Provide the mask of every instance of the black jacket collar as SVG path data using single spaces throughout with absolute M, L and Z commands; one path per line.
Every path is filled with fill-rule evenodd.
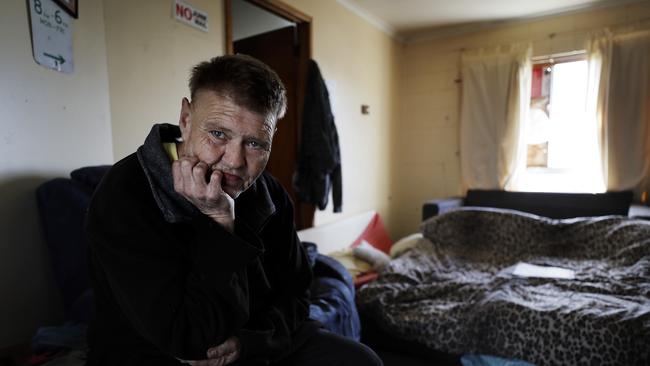
M 152 128 L 143 145 L 138 148 L 137 157 L 144 171 L 157 204 L 167 222 L 174 223 L 188 221 L 201 214 L 199 210 L 174 190 L 170 160 L 163 147 L 163 143 L 170 142 L 175 142 L 180 135 L 180 127 L 169 124 L 156 124 Z M 243 223 L 258 234 L 271 215 L 275 214 L 275 206 L 265 181 L 260 177 L 244 192 L 236 199 L 235 204 L 236 222 Z M 263 176 L 269 173 L 264 172 Z

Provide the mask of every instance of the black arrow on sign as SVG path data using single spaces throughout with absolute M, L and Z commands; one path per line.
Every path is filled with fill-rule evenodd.
M 65 62 L 65 60 L 62 55 L 58 55 L 58 57 L 44 52 L 43 54 L 47 57 L 49 57 L 55 60 L 60 64 L 64 64 Z

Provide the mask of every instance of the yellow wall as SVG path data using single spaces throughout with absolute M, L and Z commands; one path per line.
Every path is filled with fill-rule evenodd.
M 378 210 L 390 225 L 390 215 L 392 150 L 391 127 L 397 111 L 397 42 L 333 0 L 298 0 L 286 2 L 313 17 L 312 57 L 318 62 L 331 90 L 334 113 L 339 134 L 343 164 L 344 210 L 343 214 L 333 214 L 330 207 L 316 214 L 315 223 L 320 224 L 368 210 Z M 187 78 L 190 67 L 198 62 L 223 53 L 223 1 L 195 0 L 191 3 L 210 14 L 210 33 L 206 34 L 178 23 L 171 18 L 171 5 L 154 0 L 133 2 L 121 1 L 104 1 L 113 138 L 116 161 L 129 154 L 142 143 L 152 124 L 162 122 L 177 123 L 181 97 L 187 95 Z M 370 105 L 371 115 L 360 114 L 361 103 Z M 128 2 L 130 11 L 124 14 L 121 9 Z
M 398 61 L 399 43 L 347 9 L 335 0 L 289 0 L 285 2 L 313 17 L 312 58 L 317 61 L 330 90 L 333 111 L 340 140 L 343 176 L 343 214 L 333 214 L 330 206 L 324 211 L 318 211 L 315 220 L 316 225 L 340 219 L 347 216 L 369 210 L 378 210 L 391 230 L 393 226 L 392 206 L 394 141 L 393 136 L 397 114 L 398 86 Z M 370 105 L 370 115 L 361 115 L 361 104 Z
M 0 14 L 0 138 L 0 348 L 21 341 L 29 341 L 37 326 L 58 324 L 62 319 L 61 298 L 54 282 L 49 253 L 44 243 L 36 206 L 35 191 L 37 186 L 46 180 L 58 176 L 67 176 L 71 170 L 87 165 L 112 163 L 112 151 L 104 24 L 101 0 L 83 0 L 80 19 L 73 21 L 73 40 L 74 74 L 64 74 L 42 67 L 33 60 L 26 1 L 4 1 Z
M 54 176 L 67 176 L 70 171 L 81 166 L 112 163 L 135 151 L 142 143 L 152 124 L 160 122 L 177 123 L 181 97 L 188 95 L 187 83 L 190 67 L 198 62 L 224 53 L 223 1 L 219 0 L 192 0 L 188 2 L 209 13 L 209 32 L 205 33 L 177 22 L 172 17 L 172 0 L 86 0 L 74 25 L 75 74 L 62 75 L 36 65 L 32 60 L 25 2 L 10 1 L 1 14 L 0 39 L 3 49 L 0 55 L 0 111 L 3 117 L 0 133 L 0 231 L 4 232 L 0 246 L 0 299 L 0 347 L 28 341 L 38 326 L 59 325 L 62 319 L 59 293 L 54 283 L 49 255 L 43 242 L 33 193 L 37 185 Z M 371 209 L 379 210 L 390 226 L 394 129 L 397 110 L 397 59 L 399 47 L 395 41 L 343 7 L 335 0 L 295 0 L 288 3 L 313 17 L 313 54 L 330 86 L 342 150 L 344 189 L 344 213 L 318 212 L 316 223 L 323 223 Z M 370 104 L 370 115 L 360 115 L 360 104 Z
M 104 7 L 106 30 L 106 46 L 108 57 L 108 68 L 114 149 L 114 156 L 116 161 L 135 151 L 143 142 L 152 125 L 156 123 L 178 123 L 179 114 L 182 97 L 189 95 L 187 84 L 191 67 L 200 62 L 224 53 L 224 35 L 223 4 L 222 0 L 191 0 L 190 4 L 208 13 L 209 32 L 204 32 L 179 22 L 173 18 L 172 9 L 173 1 L 147 0 L 105 0 Z
M 534 55 L 544 55 L 582 49 L 590 31 L 632 23 L 650 16 L 650 3 L 644 2 L 506 25 L 465 35 L 418 42 L 405 45 L 400 59 L 399 128 L 396 133 L 397 151 L 396 176 L 403 177 L 395 195 L 400 204 L 395 206 L 396 227 L 395 236 L 417 231 L 420 220 L 422 202 L 428 199 L 460 195 L 459 142 L 459 118 L 460 84 L 453 82 L 459 75 L 460 50 L 525 41 L 532 42 Z

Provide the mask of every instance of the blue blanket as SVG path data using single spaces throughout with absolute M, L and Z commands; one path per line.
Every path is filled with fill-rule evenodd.
M 360 321 L 355 302 L 355 291 L 352 277 L 342 264 L 330 257 L 318 253 L 317 246 L 309 242 L 302 242 L 309 258 L 310 264 L 313 269 L 314 278 L 310 289 L 311 293 L 310 318 L 321 322 L 327 330 L 359 342 L 361 330 Z

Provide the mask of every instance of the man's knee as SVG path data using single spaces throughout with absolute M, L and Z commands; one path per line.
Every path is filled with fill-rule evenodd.
M 371 348 L 363 344 L 335 334 L 325 331 L 319 331 L 314 340 L 318 345 L 319 350 L 324 360 L 329 359 L 333 362 L 332 365 L 351 366 L 383 366 L 383 362 Z
M 373 350 L 369 347 L 364 344 L 360 343 L 355 343 L 356 349 L 350 353 L 354 355 L 348 365 L 360 366 L 358 365 L 369 366 L 383 366 L 383 362 Z

